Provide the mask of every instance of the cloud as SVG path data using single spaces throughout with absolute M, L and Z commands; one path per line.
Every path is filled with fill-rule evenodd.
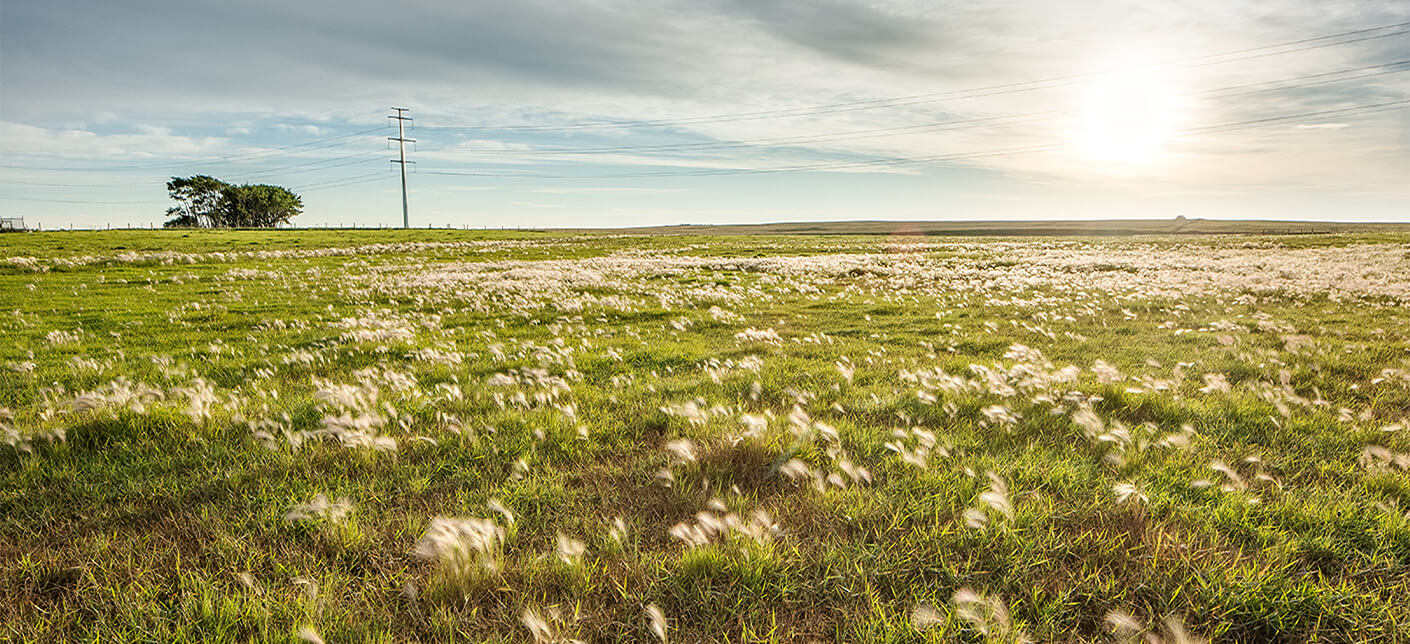
M 138 125 L 136 134 L 100 134 L 91 130 L 75 129 L 51 129 L 3 120 L 0 124 L 0 141 L 4 141 L 5 154 L 21 157 L 79 160 L 94 162 L 152 159 L 187 158 L 197 156 L 209 156 L 232 152 L 228 139 L 220 137 L 192 137 L 175 135 L 165 128 Z
M 935 46 L 942 34 L 948 31 L 943 24 L 931 19 L 929 12 L 909 11 L 899 6 L 887 6 L 883 3 L 858 3 L 839 0 L 820 0 L 816 2 L 795 2 L 788 0 L 728 0 L 723 7 L 729 12 L 748 16 L 770 34 L 828 56 L 850 62 L 872 63 L 888 59 L 889 55 L 902 56 Z
M 219 156 L 337 137 L 383 124 L 389 104 L 412 107 L 417 126 L 488 126 L 460 131 L 418 127 L 420 170 L 502 168 L 505 173 L 590 176 L 669 169 L 752 169 L 886 158 L 961 158 L 929 164 L 836 167 L 853 175 L 887 174 L 876 182 L 980 168 L 1000 174 L 1015 189 L 1053 190 L 1111 180 L 1110 173 L 1063 152 L 987 155 L 997 149 L 1071 144 L 1070 123 L 1081 120 L 1080 81 L 1024 86 L 1033 80 L 1073 78 L 1142 58 L 1185 62 L 1149 72 L 1189 101 L 1179 127 L 1188 129 L 1338 109 L 1404 97 L 1404 74 L 1299 82 L 1299 77 L 1403 59 L 1403 36 L 1328 47 L 1305 45 L 1215 60 L 1210 55 L 1410 19 L 1410 5 L 1395 1 L 1242 0 L 1153 3 L 1107 0 L 936 3 L 926 0 L 527 0 L 500 2 L 409 0 L 392 9 L 370 0 L 249 0 L 242 2 L 52 0 L 5 3 L 0 24 L 1 154 L 33 160 L 113 162 Z M 1295 177 L 1328 186 L 1396 188 L 1405 168 L 1403 112 L 1309 115 L 1255 127 L 1175 137 L 1165 164 L 1121 179 L 1171 190 L 1236 179 L 1260 184 Z M 1038 111 L 1051 113 L 1043 119 L 849 137 L 827 135 Z M 526 132 L 501 126 L 677 120 L 651 127 Z M 593 179 L 590 187 L 563 193 L 565 203 L 591 198 L 592 189 L 630 194 L 634 186 Z M 670 150 L 651 146 L 791 139 L 800 143 Z M 382 149 L 381 135 L 338 149 L 307 148 L 312 157 Z M 815 190 L 795 188 L 760 197 L 829 206 Z M 618 153 L 527 155 L 529 150 L 628 147 Z M 692 190 L 691 200 L 726 199 L 729 190 Z M 1337 136 L 1297 136 L 1294 132 L 1342 125 Z M 784 185 L 788 178 L 777 173 L 750 185 Z M 956 97 L 954 92 L 978 87 L 993 89 Z M 1245 85 L 1238 93 L 1209 91 Z
M 325 131 L 318 126 L 309 124 L 298 125 L 283 123 L 277 123 L 272 127 L 276 130 L 286 132 L 294 132 L 316 136 L 321 134 Z

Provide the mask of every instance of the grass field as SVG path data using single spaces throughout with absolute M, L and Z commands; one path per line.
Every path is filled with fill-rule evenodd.
M 1121 237 L 708 236 L 430 231 L 112 232 L 0 235 L 0 598 L 0 636 L 22 641 L 847 641 L 1097 641 L 1396 642 L 1410 639 L 1410 234 Z

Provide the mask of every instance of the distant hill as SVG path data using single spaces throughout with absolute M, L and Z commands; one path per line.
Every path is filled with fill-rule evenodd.
M 680 225 L 610 229 L 625 232 L 648 234 L 847 234 L 961 236 L 1009 236 L 1075 235 L 1080 236 L 1157 234 L 1311 234 L 1389 232 L 1410 233 L 1410 223 L 1312 222 L 1248 220 L 1215 220 L 1178 218 L 1173 220 L 1126 219 L 1046 221 L 877 221 L 795 222 L 719 225 Z M 568 229 L 600 232 L 604 229 Z

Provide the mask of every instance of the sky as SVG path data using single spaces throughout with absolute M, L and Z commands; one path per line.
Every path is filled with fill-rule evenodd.
M 1013 220 L 1172 217 L 1346 221 L 1410 221 L 1410 3 L 1399 0 L 1010 1 L 1001 3 L 895 0 L 482 0 L 336 1 L 0 0 L 0 214 L 46 228 L 160 225 L 170 204 L 164 185 L 170 177 L 208 174 L 232 182 L 288 186 L 304 199 L 303 226 L 394 226 L 403 221 L 392 106 L 409 108 L 408 182 L 411 225 L 469 227 L 591 227 L 844 220 Z

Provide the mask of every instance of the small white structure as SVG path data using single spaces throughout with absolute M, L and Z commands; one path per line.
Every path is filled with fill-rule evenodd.
M 22 217 L 0 217 L 0 232 L 18 232 L 27 230 Z

